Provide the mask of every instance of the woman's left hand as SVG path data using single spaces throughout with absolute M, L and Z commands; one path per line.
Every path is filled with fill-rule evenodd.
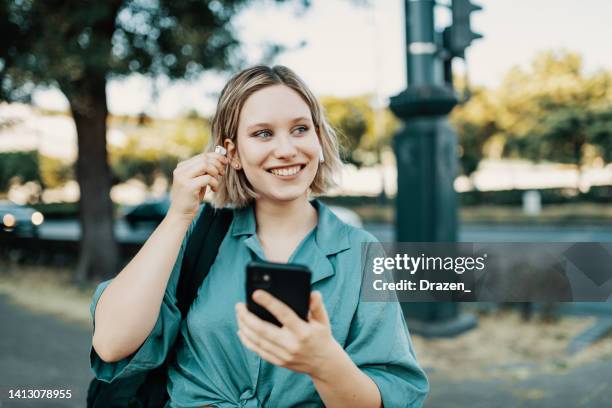
M 322 295 L 317 291 L 311 293 L 309 311 L 308 322 L 303 320 L 288 306 L 267 292 L 257 289 L 253 294 L 253 300 L 265 308 L 281 322 L 282 328 L 261 319 L 247 309 L 244 303 L 237 303 L 236 308 L 237 319 L 239 328 L 238 334 L 243 344 L 262 358 L 270 363 L 296 371 L 316 376 L 339 351 L 343 351 L 332 335 L 329 319 L 323 303 Z

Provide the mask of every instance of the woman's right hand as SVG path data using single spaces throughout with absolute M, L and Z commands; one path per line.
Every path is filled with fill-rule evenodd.
M 186 219 L 193 220 L 199 209 L 207 187 L 210 186 L 212 190 L 216 192 L 219 186 L 219 180 L 221 176 L 225 175 L 226 170 L 226 166 L 229 162 L 227 158 L 219 153 L 211 152 L 207 152 L 195 156 L 186 160 L 179 162 L 173 173 L 173 181 L 171 189 L 171 204 L 168 213 Z

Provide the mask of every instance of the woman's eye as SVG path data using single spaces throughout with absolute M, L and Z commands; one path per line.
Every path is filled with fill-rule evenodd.
M 294 131 L 298 131 L 299 134 L 304 133 L 308 131 L 308 127 L 306 126 L 299 126 L 295 128 Z
M 270 131 L 266 130 L 262 130 L 255 132 L 253 135 L 257 137 L 263 138 L 267 138 L 271 136 L 272 135 Z

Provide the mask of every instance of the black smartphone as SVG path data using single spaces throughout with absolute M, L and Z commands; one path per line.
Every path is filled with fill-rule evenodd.
M 246 291 L 247 309 L 262 319 L 281 327 L 282 325 L 273 315 L 264 308 L 252 300 L 252 295 L 255 290 L 260 289 L 265 290 L 278 299 L 289 306 L 300 318 L 307 321 L 309 306 L 311 287 L 311 272 L 307 267 L 302 265 L 289 263 L 277 263 L 258 261 L 252 261 L 247 265 L 246 276 Z

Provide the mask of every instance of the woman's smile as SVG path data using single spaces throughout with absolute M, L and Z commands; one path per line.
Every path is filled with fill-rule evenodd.
M 303 164 L 299 164 L 295 165 L 292 165 L 280 167 L 275 167 L 267 170 L 267 172 L 278 178 L 282 180 L 290 180 L 295 178 L 301 175 L 301 171 L 306 166 Z

